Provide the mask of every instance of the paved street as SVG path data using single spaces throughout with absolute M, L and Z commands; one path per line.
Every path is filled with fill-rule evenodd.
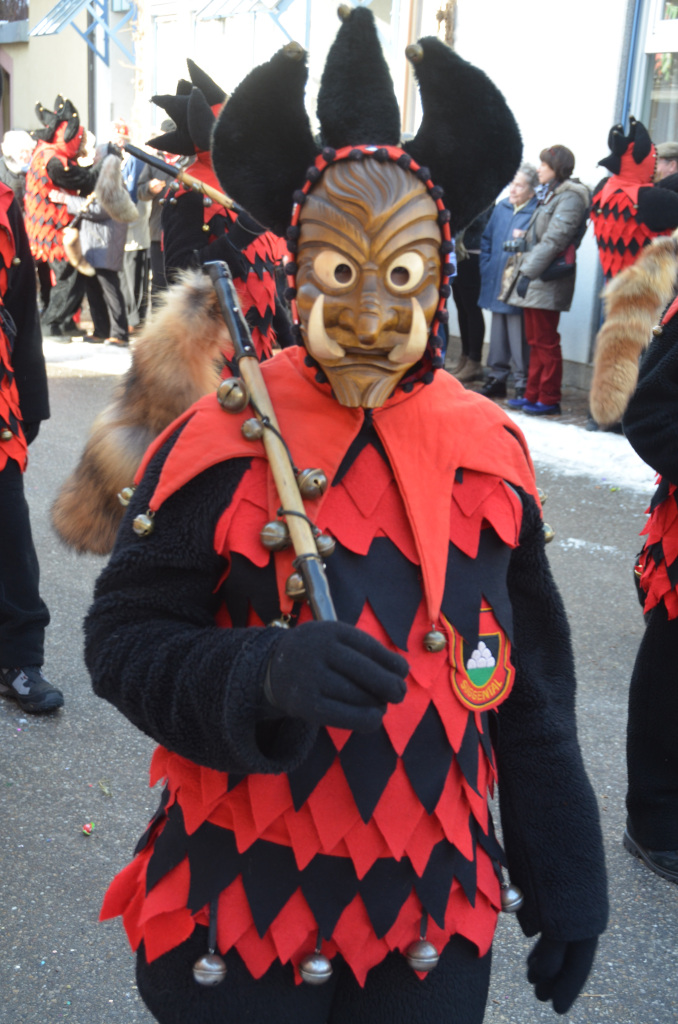
M 146 787 L 151 744 L 112 708 L 93 695 L 83 663 L 81 625 L 102 560 L 74 555 L 62 547 L 49 527 L 48 510 L 59 485 L 77 459 L 92 418 L 105 403 L 128 356 L 119 350 L 98 354 L 98 363 L 82 359 L 86 345 L 50 348 L 52 416 L 32 448 L 26 483 L 42 570 L 44 595 L 53 615 L 47 639 L 47 675 L 65 691 L 66 708 L 54 718 L 28 718 L 12 702 L 0 701 L 0 821 L 5 844 L 0 882 L 0 1024 L 140 1024 L 152 1020 L 136 994 L 133 963 L 120 922 L 96 923 L 102 895 L 110 879 L 125 863 L 159 796 Z M 558 448 L 558 439 L 575 437 L 585 447 L 598 441 L 577 427 L 551 424 L 537 467 L 540 486 L 549 494 L 544 515 L 557 532 L 548 552 L 571 618 L 580 684 L 578 706 L 581 740 L 600 804 L 607 849 L 613 917 L 584 993 L 567 1019 L 574 1024 L 675 1024 L 678 999 L 676 968 L 678 949 L 678 887 L 654 876 L 623 850 L 624 740 L 628 679 L 643 625 L 630 574 L 651 486 L 642 484 L 614 464 L 626 441 L 608 436 L 610 458 L 604 473 L 597 464 L 579 476 Z M 551 1010 L 536 1002 L 524 976 L 524 959 L 532 942 L 524 939 L 515 920 L 503 915 L 494 949 L 494 971 L 486 1024 L 516 1024 L 557 1019 Z M 95 825 L 89 837 L 81 829 L 87 822 Z

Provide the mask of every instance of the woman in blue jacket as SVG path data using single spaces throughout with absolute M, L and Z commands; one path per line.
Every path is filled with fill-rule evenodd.
M 490 343 L 487 365 L 489 373 L 481 393 L 488 397 L 505 397 L 507 379 L 512 363 L 516 397 L 523 398 L 527 376 L 529 353 L 524 334 L 522 310 L 499 300 L 503 271 L 509 254 L 503 244 L 523 236 L 537 204 L 535 189 L 538 184 L 537 169 L 528 163 L 522 163 L 511 184 L 508 197 L 497 204 L 482 235 L 480 258 L 481 288 L 479 306 L 492 312 Z

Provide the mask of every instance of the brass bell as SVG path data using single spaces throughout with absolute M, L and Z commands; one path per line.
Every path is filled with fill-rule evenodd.
M 241 432 L 245 439 L 254 441 L 262 438 L 264 431 L 264 427 L 261 421 L 255 417 L 253 417 L 243 422 L 241 428 Z
M 340 4 L 337 11 L 339 17 L 341 21 L 345 21 L 349 18 L 351 13 L 353 9 L 350 5 L 346 4 Z
M 548 496 L 544 490 L 538 487 L 537 490 L 537 494 L 540 502 L 542 506 L 546 503 Z
M 555 535 L 555 531 L 548 523 L 543 523 L 544 539 L 545 543 L 550 543 L 554 539 Z
M 323 558 L 328 557 L 335 551 L 336 546 L 336 542 L 334 538 L 326 534 L 319 534 L 315 539 L 316 544 L 319 555 Z
M 291 41 L 282 47 L 283 55 L 292 60 L 301 61 L 306 55 L 306 51 L 297 41 Z
M 132 499 L 135 489 L 135 487 L 125 487 L 118 493 L 117 497 L 120 503 L 123 507 L 127 507 Z
M 661 336 L 663 333 L 663 328 L 661 324 L 656 324 L 652 329 L 652 334 L 655 336 Z
M 202 231 L 206 233 L 210 231 L 210 226 L 206 223 L 202 225 Z M 169 201 L 172 202 L 172 200 Z
M 0 441 L 10 441 L 14 436 L 13 432 L 8 428 L 4 428 L 0 429 Z
M 435 947 L 427 939 L 419 939 L 411 944 L 405 952 L 406 959 L 410 967 L 415 971 L 426 972 L 433 970 L 439 962 L 439 954 Z
M 175 206 L 178 202 L 178 198 L 173 197 L 169 199 L 169 205 Z
M 12 260 L 11 262 L 13 266 L 17 266 L 21 264 L 21 258 L 17 256 L 15 256 Z
M 325 473 L 320 469 L 305 469 L 300 472 L 297 477 L 297 481 L 301 495 L 307 499 L 314 499 L 320 497 L 325 493 L 328 483 Z
M 501 884 L 501 908 L 503 912 L 510 913 L 515 913 L 523 906 L 524 900 L 522 891 L 516 886 L 508 881 Z
M 269 550 L 274 551 L 279 551 L 283 550 L 289 546 L 291 542 L 287 525 L 281 519 L 267 522 L 260 532 L 260 539 L 263 546 Z
M 201 985 L 206 986 L 215 986 L 222 982 L 227 972 L 226 965 L 222 957 L 213 953 L 208 953 L 197 960 L 193 966 L 193 975 L 196 982 Z
M 408 61 L 413 64 L 418 64 L 423 61 L 424 55 L 423 47 L 418 43 L 412 43 L 407 46 L 405 50 L 405 54 Z
M 147 513 L 138 515 L 133 519 L 132 527 L 135 533 L 140 537 L 147 536 L 153 531 L 154 525 L 153 516 Z
M 444 650 L 447 645 L 447 641 L 445 636 L 440 630 L 433 629 L 425 635 L 423 643 L 425 650 L 431 653 L 436 653 Z
M 319 985 L 328 981 L 333 972 L 332 966 L 328 958 L 318 951 L 316 951 L 303 957 L 299 965 L 299 971 L 303 980 L 309 984 L 314 985 Z
M 291 628 L 290 623 L 289 616 L 282 616 L 275 619 L 270 622 L 269 626 L 283 629 L 287 629 Z
M 294 571 L 288 578 L 285 585 L 285 590 L 287 595 L 294 600 L 301 600 L 306 597 L 306 593 L 304 581 L 300 573 Z
M 219 403 L 225 410 L 233 412 L 238 412 L 245 408 L 249 401 L 249 397 L 244 382 L 237 378 L 227 378 L 220 383 L 217 392 L 217 398 Z

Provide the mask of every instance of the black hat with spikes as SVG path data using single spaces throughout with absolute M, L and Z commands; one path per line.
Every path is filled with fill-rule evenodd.
M 520 162 L 522 147 L 519 129 L 501 93 L 483 72 L 466 62 L 437 38 L 429 37 L 408 48 L 407 55 L 414 65 L 422 99 L 423 119 L 416 137 L 402 147 L 443 188 L 453 233 L 466 226 L 489 205 L 514 174 Z M 253 70 L 237 88 L 218 118 L 212 139 L 213 164 L 222 186 L 261 222 L 281 235 L 289 222 L 293 193 L 305 181 L 306 171 L 321 151 L 314 141 L 303 100 L 307 75 L 306 54 L 298 44 L 288 44 L 265 64 Z M 380 47 L 372 13 L 366 7 L 339 9 L 343 22 L 328 55 L 321 82 L 317 109 L 323 144 L 334 149 L 350 146 L 393 146 L 399 144 L 400 118 L 390 75 Z
M 623 124 L 616 124 L 610 131 L 608 138 L 608 145 L 610 149 L 610 155 L 602 159 L 598 163 L 614 174 L 620 173 L 623 154 L 629 153 L 635 164 L 639 165 L 650 155 L 653 145 L 650 135 L 644 125 L 631 116 L 628 136 L 624 134 Z
M 35 112 L 43 127 L 30 132 L 32 137 L 47 142 L 51 142 L 59 125 L 65 122 L 64 139 L 67 143 L 74 138 L 80 127 L 80 120 L 77 110 L 71 101 L 58 94 L 55 100 L 53 110 L 45 107 L 38 102 L 35 107 Z
M 177 85 L 176 95 L 158 95 L 152 97 L 152 102 L 164 109 L 176 126 L 174 130 L 151 139 L 147 144 L 161 151 L 181 155 L 192 155 L 209 150 L 211 135 L 216 117 L 213 108 L 224 103 L 228 95 L 201 69 L 192 60 L 186 59 L 191 81 L 180 79 Z

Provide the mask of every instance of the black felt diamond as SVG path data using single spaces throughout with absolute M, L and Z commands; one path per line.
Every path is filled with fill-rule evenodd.
M 397 764 L 397 755 L 392 746 L 386 730 L 382 726 L 375 732 L 367 734 L 353 733 L 340 752 L 339 757 L 345 776 L 363 821 L 368 823 Z
M 295 810 L 299 810 L 325 775 L 334 761 L 337 754 L 337 750 L 325 729 L 320 729 L 315 743 L 308 756 L 300 766 L 288 774 L 288 780 Z
M 412 735 L 402 756 L 403 764 L 409 780 L 418 798 L 429 815 L 433 813 L 443 791 L 452 760 L 453 753 L 439 714 L 433 703 L 430 703 L 419 724 Z
M 302 892 L 314 916 L 323 938 L 329 939 L 340 916 L 353 899 L 358 891 L 358 881 L 352 861 L 346 857 L 334 857 L 317 855 L 301 873 L 301 886 Z
M 146 876 L 146 889 L 147 895 L 158 882 L 185 858 L 187 846 L 187 835 L 185 830 L 182 810 L 178 804 L 174 804 L 170 809 L 167 816 L 167 821 L 163 830 L 155 841 L 153 852 L 149 861 Z
M 190 885 L 187 908 L 195 913 L 216 897 L 234 881 L 241 869 L 241 859 L 238 853 L 233 832 L 207 822 L 188 837 L 187 845 L 190 867 Z
M 291 848 L 261 840 L 254 843 L 241 857 L 241 876 L 254 923 L 259 934 L 262 938 L 272 922 L 299 886 L 301 877 Z
M 390 858 L 378 858 L 359 884 L 360 894 L 377 937 L 381 939 L 393 925 L 403 905 L 410 895 L 416 876 L 413 868 L 408 859 L 397 861 Z

